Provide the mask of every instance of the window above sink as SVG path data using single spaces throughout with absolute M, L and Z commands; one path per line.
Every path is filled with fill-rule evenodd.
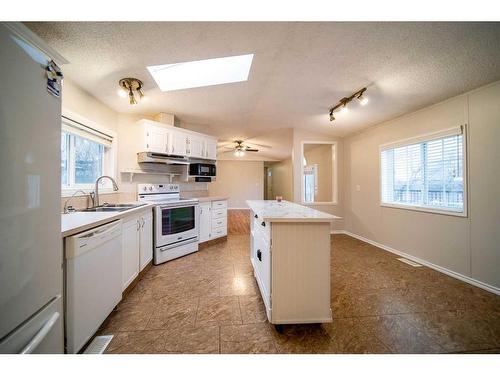
M 97 178 L 102 175 L 109 175 L 116 178 L 116 133 L 66 110 L 63 109 L 61 139 L 61 195 L 64 197 L 71 196 L 76 190 L 82 190 L 86 192 L 90 192 L 94 190 L 94 185 Z M 108 180 L 104 180 L 100 193 L 109 193 L 113 192 L 112 186 Z

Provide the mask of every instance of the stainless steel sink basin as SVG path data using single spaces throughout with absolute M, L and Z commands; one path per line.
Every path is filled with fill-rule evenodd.
M 119 212 L 124 211 L 145 205 L 144 203 L 132 204 L 134 203 L 130 204 L 108 204 L 96 207 L 76 210 L 79 212 Z

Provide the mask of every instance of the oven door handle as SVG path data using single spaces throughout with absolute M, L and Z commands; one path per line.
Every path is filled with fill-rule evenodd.
M 190 207 L 194 207 L 198 205 L 198 202 L 192 202 L 190 203 L 183 203 L 175 204 L 161 205 L 157 206 L 161 209 L 176 208 Z

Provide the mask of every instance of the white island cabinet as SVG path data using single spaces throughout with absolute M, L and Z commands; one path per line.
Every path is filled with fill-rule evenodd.
M 328 322 L 332 320 L 330 305 L 330 222 L 338 217 L 287 201 L 253 201 L 246 201 L 251 211 L 251 229 L 250 254 L 255 276 L 266 308 L 267 317 L 272 324 L 315 323 Z

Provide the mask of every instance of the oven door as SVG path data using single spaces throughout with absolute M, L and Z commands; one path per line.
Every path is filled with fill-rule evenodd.
M 183 203 L 175 205 L 161 206 L 155 206 L 155 246 L 160 247 L 177 243 L 181 244 L 183 242 L 189 240 L 196 239 L 198 235 L 198 203 Z

